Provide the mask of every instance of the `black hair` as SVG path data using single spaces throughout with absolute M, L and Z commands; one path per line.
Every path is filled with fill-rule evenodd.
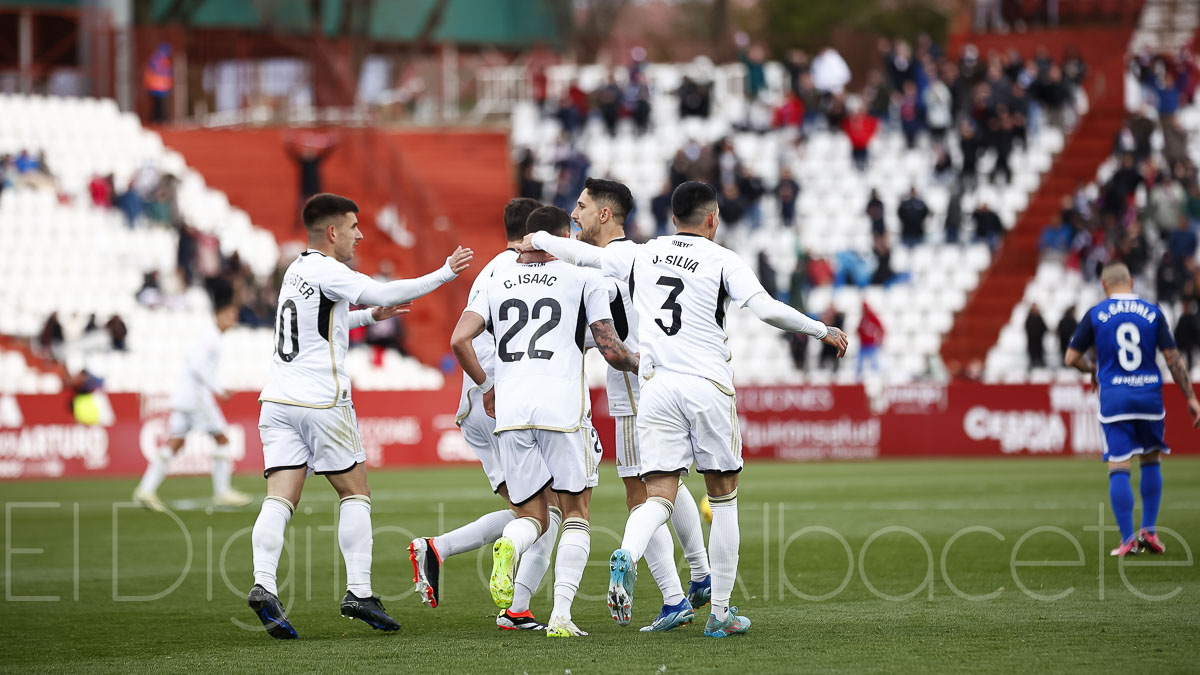
M 228 280 L 222 277 L 212 277 L 205 281 L 205 286 L 211 301 L 214 314 L 221 311 L 235 303 L 235 290 L 233 284 Z
M 716 209 L 718 198 L 715 188 L 707 183 L 696 181 L 688 181 L 681 184 L 674 190 L 671 200 L 672 212 L 678 224 L 685 226 L 699 226 L 706 215 Z
M 327 217 L 359 212 L 359 208 L 355 202 L 342 196 L 326 193 L 315 195 L 307 200 L 302 211 L 302 221 L 307 229 L 312 229 Z
M 616 181 L 588 177 L 585 182 L 585 188 L 594 201 L 600 206 L 609 208 L 615 218 L 622 223 L 634 207 L 634 201 L 628 186 Z
M 557 236 L 562 236 L 570 231 L 570 216 L 563 209 L 553 206 L 544 206 L 535 210 L 530 214 L 526 223 L 526 229 L 528 234 L 544 231 Z
M 537 200 L 529 198 L 514 198 L 507 203 L 504 210 L 504 225 L 508 242 L 521 239 L 527 234 L 526 223 L 530 214 L 542 206 Z

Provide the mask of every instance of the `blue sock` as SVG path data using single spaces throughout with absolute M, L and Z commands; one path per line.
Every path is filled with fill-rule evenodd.
M 1142 528 L 1153 534 L 1156 522 L 1163 489 L 1161 466 L 1158 462 L 1141 464 L 1140 487 L 1140 493 L 1142 498 L 1143 508 Z
M 1129 470 L 1122 469 L 1109 471 L 1110 487 L 1110 499 L 1114 515 L 1120 530 L 1123 544 L 1133 538 L 1133 515 L 1134 499 Z

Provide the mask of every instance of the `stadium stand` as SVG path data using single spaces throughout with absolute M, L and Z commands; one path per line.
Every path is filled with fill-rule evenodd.
M 1200 259 L 1171 261 L 1169 238 L 1177 223 L 1159 222 L 1173 217 L 1185 216 L 1186 189 L 1195 182 L 1195 158 L 1200 156 L 1200 106 L 1193 102 L 1175 111 L 1175 92 L 1163 90 L 1169 73 L 1185 101 L 1195 94 L 1196 78 L 1188 45 L 1194 41 L 1200 21 L 1193 4 L 1188 5 L 1193 11 L 1181 11 L 1167 0 L 1152 0 L 1144 6 L 1130 44 L 1130 55 L 1125 75 L 1125 105 L 1130 117 L 1113 142 L 1113 154 L 1099 168 L 1093 181 L 1070 196 L 1073 210 L 1095 213 L 1105 209 L 1122 154 L 1137 155 L 1135 167 L 1143 179 L 1131 196 L 1133 204 L 1109 205 L 1119 211 L 1120 229 L 1097 232 L 1105 227 L 1098 221 L 1075 227 L 1071 242 L 1061 251 L 1043 238 L 1037 271 L 987 356 L 984 379 L 991 382 L 1022 382 L 1077 381 L 1081 375 L 1062 366 L 1061 355 L 1064 346 L 1056 328 L 1071 310 L 1075 321 L 1104 297 L 1094 268 L 1105 261 L 1136 256 L 1130 265 L 1136 271 L 1136 292 L 1159 303 L 1177 333 L 1184 306 L 1195 301 L 1187 291 L 1185 278 Z M 1031 365 L 1029 337 L 1024 326 L 1035 304 L 1048 328 L 1043 337 L 1044 366 Z M 1148 131 L 1148 150 L 1137 147 L 1134 130 L 1140 118 Z M 1162 282 L 1164 265 L 1176 265 L 1182 270 L 1176 284 Z M 1167 151 L 1164 125 L 1179 138 L 1179 150 Z M 1176 197 L 1159 200 L 1158 191 Z M 1132 251 L 1122 246 L 1122 239 L 1132 243 Z M 1188 229 L 1195 231 L 1197 224 L 1191 217 Z M 1099 221 L 1098 215 L 1081 220 Z M 1200 374 L 1200 368 L 1193 368 L 1193 376 Z
M 84 370 L 105 380 L 105 389 L 112 392 L 166 393 L 182 369 L 193 330 L 211 319 L 209 299 L 198 284 L 183 288 L 175 272 L 180 238 L 175 230 L 140 220 L 130 224 L 119 210 L 94 206 L 87 189 L 94 176 L 113 175 L 113 185 L 128 185 L 142 169 L 179 178 L 176 203 L 183 220 L 197 231 L 217 238 L 222 256 L 236 256 L 256 277 L 268 277 L 280 262 L 280 251 L 272 234 L 254 226 L 245 212 L 230 206 L 223 193 L 208 188 L 200 175 L 188 168 L 182 156 L 164 146 L 158 134 L 143 128 L 135 115 L 119 112 L 112 100 L 9 95 L 0 95 L 0 156 L 42 152 L 53 181 L 18 180 L 0 192 L 0 230 L 9 233 L 10 244 L 0 252 L 0 335 L 28 338 L 37 336 L 48 314 L 58 312 L 64 340 L 56 356 L 72 374 Z M 239 327 L 226 334 L 221 378 L 233 390 L 258 390 L 266 380 L 272 341 L 270 327 Z M 435 389 L 442 387 L 442 374 L 411 359 L 388 352 L 377 367 L 363 349 L 346 362 L 357 387 Z M 58 392 L 63 385 L 59 376 L 30 367 L 20 352 L 0 351 L 0 393 Z M 85 331 L 90 314 L 102 321 L 119 315 L 127 325 L 128 339 L 123 349 L 114 349 L 105 331 Z M 167 299 L 158 307 L 146 307 L 136 299 L 147 273 L 159 272 Z
M 787 286 L 787 274 L 796 267 L 799 256 L 833 259 L 848 251 L 870 260 L 873 243 L 871 223 L 861 210 L 873 188 L 879 189 L 895 278 L 886 285 L 845 283 L 816 285 L 804 301 L 806 311 L 820 318 L 830 307 L 845 315 L 843 326 L 854 336 L 865 300 L 879 315 L 887 333 L 882 354 L 887 381 L 904 382 L 939 371 L 938 352 L 944 335 L 992 259 L 988 243 L 974 242 L 969 225 L 956 242 L 947 243 L 943 228 L 952 188 L 934 177 L 935 154 L 927 139 L 908 150 L 900 129 L 883 127 L 871 141 L 869 169 L 864 173 L 854 169 L 848 137 L 839 130 L 816 128 L 798 145 L 792 130 L 742 131 L 750 107 L 741 92 L 742 65 L 714 67 L 703 64 L 648 64 L 645 69 L 652 93 L 653 132 L 637 137 L 632 124 L 623 119 L 611 138 L 597 116 L 587 121 L 576 143 L 590 162 L 589 174 L 628 182 L 637 204 L 639 235 L 653 235 L 651 200 L 668 178 L 668 166 L 681 146 L 690 141 L 706 146 L 728 136 L 738 157 L 767 185 L 775 185 L 784 167 L 803 185 L 796 207 L 796 228 L 783 223 L 773 194 L 768 190 L 761 200 L 762 227 L 752 230 L 747 221 L 725 227 L 724 242 L 752 263 L 762 251 Z M 857 340 L 852 340 L 847 362 L 834 374 L 816 368 L 820 344 L 810 342 L 804 370 L 794 365 L 787 342 L 768 326 L 736 316 L 729 321 L 730 344 L 739 367 L 739 381 L 750 383 L 858 381 Z M 1011 158 L 1013 179 L 1004 186 L 983 181 L 962 196 L 962 213 L 970 215 L 978 204 L 989 204 L 1010 228 L 1063 145 L 1063 131 L 1045 124 L 1029 137 L 1028 148 L 1016 147 Z M 535 159 L 534 178 L 554 186 L 558 172 L 555 159 L 563 156 L 561 121 L 541 114 L 532 101 L 514 105 L 511 143 L 516 153 L 528 148 Z M 915 186 L 930 208 L 924 241 L 910 248 L 899 244 L 898 203 Z M 674 94 L 685 77 L 711 79 L 717 95 L 709 118 L 681 117 Z M 572 81 L 585 90 L 607 80 L 608 70 L 600 66 L 555 66 L 548 70 L 550 92 L 566 91 Z M 780 64 L 768 63 L 765 69 L 768 101 L 783 101 L 787 74 Z M 993 151 L 980 159 L 979 175 L 987 176 L 996 160 Z M 960 151 L 953 139 L 948 148 L 959 164 Z
M 1094 269 L 1088 266 L 1109 259 L 1122 257 L 1108 249 L 1101 238 L 1098 245 L 1089 241 L 1090 247 L 1059 256 L 1054 252 L 1043 253 L 1036 276 L 1026 287 L 1022 300 L 1014 309 L 995 346 L 989 351 L 985 375 L 985 380 L 1013 382 L 1029 381 L 1042 382 L 1054 379 L 1077 380 L 1079 376 L 1074 370 L 1065 370 L 1057 356 L 1061 354 L 1062 345 L 1052 329 L 1045 335 L 1043 348 L 1047 356 L 1047 367 L 1031 368 L 1028 356 L 1028 342 L 1024 327 L 1031 306 L 1036 304 L 1050 326 L 1056 325 L 1068 310 L 1073 310 L 1077 321 L 1087 309 L 1104 298 Z M 1184 305 L 1195 300 L 1172 293 L 1172 297 L 1158 297 L 1164 289 L 1158 282 L 1160 267 L 1171 263 L 1162 261 L 1164 254 L 1169 256 L 1168 227 L 1154 222 L 1149 191 L 1142 185 L 1135 196 L 1134 215 L 1148 252 L 1144 256 L 1147 263 L 1136 277 L 1136 292 L 1160 304 L 1175 330 Z M 1190 157 L 1200 156 L 1200 106 L 1194 104 L 1178 112 L 1177 117 L 1188 138 L 1187 152 Z M 1106 161 L 1084 193 L 1092 209 L 1102 208 L 1101 199 L 1118 166 L 1117 157 Z M 1150 140 L 1158 166 L 1165 166 L 1162 129 L 1157 124 Z M 1182 266 L 1193 270 L 1200 257 L 1194 257 Z M 1193 375 L 1200 374 L 1200 368 L 1193 368 Z

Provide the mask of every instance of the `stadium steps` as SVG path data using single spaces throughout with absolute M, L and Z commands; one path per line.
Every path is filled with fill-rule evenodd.
M 51 359 L 46 359 L 39 356 L 33 351 L 30 341 L 9 335 L 0 334 L 0 351 L 18 353 L 24 360 L 27 368 L 41 374 L 49 374 L 61 376 L 66 373 L 64 367 Z
M 1124 118 L 1122 88 L 1125 50 L 1130 34 L 1130 29 L 1090 29 L 1074 31 L 1047 31 L 1005 36 L 970 36 L 984 54 L 993 49 L 1006 49 L 1012 41 L 1024 53 L 1030 53 L 1039 45 L 1046 45 L 1057 58 L 1069 46 L 1078 46 L 1092 72 L 1088 88 L 1092 108 L 1081 119 L 1015 224 L 994 255 L 992 263 L 942 343 L 941 355 L 945 363 L 963 366 L 975 360 L 983 361 L 1037 270 L 1038 260 L 1037 245 L 1042 229 L 1057 220 L 1062 197 L 1073 193 L 1077 185 L 1091 180 L 1110 153 L 1112 140 Z
M 500 230 L 503 205 L 513 193 L 506 133 L 497 131 L 459 130 L 384 131 L 373 129 L 339 129 L 340 142 L 322 165 L 323 189 L 353 198 L 360 206 L 360 228 L 366 237 L 356 257 L 356 268 L 368 274 L 376 273 L 384 259 L 393 262 L 396 277 L 411 277 L 436 269 L 457 243 L 476 249 L 480 257 L 462 280 L 439 292 L 436 302 L 417 302 L 412 313 L 406 317 L 407 351 L 428 365 L 437 365 L 448 352 L 448 340 L 475 273 L 505 243 Z M 256 225 L 271 231 L 279 242 L 304 243 L 304 234 L 295 220 L 299 205 L 298 168 L 285 151 L 282 129 L 229 130 L 199 129 L 162 129 L 163 142 L 180 153 L 214 187 L 225 192 L 230 203 L 246 211 Z M 399 219 L 415 243 L 411 248 L 398 243 L 378 219 L 386 206 L 395 205 Z

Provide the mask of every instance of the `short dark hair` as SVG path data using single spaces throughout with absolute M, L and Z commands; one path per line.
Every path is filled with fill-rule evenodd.
M 594 201 L 600 206 L 609 208 L 615 218 L 622 223 L 634 207 L 634 201 L 628 186 L 616 181 L 588 177 L 585 182 L 585 188 Z
M 355 202 L 342 196 L 326 193 L 321 193 L 309 198 L 302 209 L 302 221 L 307 229 L 311 229 L 327 217 L 359 212 L 359 208 Z
M 514 198 L 507 203 L 504 210 L 504 225 L 508 241 L 515 241 L 522 238 L 527 234 L 526 223 L 530 214 L 542 206 L 537 200 L 529 198 Z
M 715 209 L 718 201 L 718 195 L 714 187 L 707 183 L 698 181 L 688 181 L 679 185 L 673 192 L 671 200 L 672 212 L 677 222 L 685 226 L 695 226 L 700 224 L 704 217 Z
M 212 303 L 212 307 L 214 314 L 235 303 L 236 292 L 232 283 L 227 279 L 220 277 L 213 277 L 204 282 Z
M 544 206 L 535 210 L 530 214 L 526 223 L 526 230 L 528 234 L 544 231 L 557 236 L 562 236 L 570 231 L 570 215 L 562 209 L 554 206 Z

